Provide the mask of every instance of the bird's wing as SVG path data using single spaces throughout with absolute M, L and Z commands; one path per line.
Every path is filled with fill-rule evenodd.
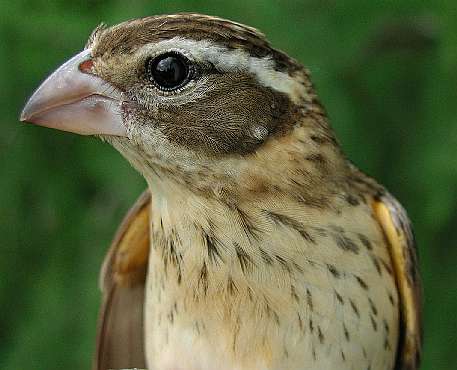
M 149 230 L 151 195 L 147 189 L 139 198 L 124 219 L 118 230 L 104 261 L 101 272 L 100 281 L 103 297 L 98 326 L 97 345 L 93 368 L 95 370 L 102 370 L 126 368 L 145 368 L 143 320 L 143 311 L 145 284 L 150 243 Z
M 400 330 L 400 340 L 397 355 L 396 370 L 415 370 L 419 369 L 422 341 L 421 312 L 421 286 L 418 269 L 418 263 L 414 238 L 410 222 L 405 211 L 398 201 L 391 195 L 386 192 L 375 198 L 373 204 L 374 213 L 383 230 L 389 246 L 400 299 L 400 315 L 401 319 Z

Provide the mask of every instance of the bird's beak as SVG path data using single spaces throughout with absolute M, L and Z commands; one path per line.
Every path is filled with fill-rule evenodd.
M 120 108 L 121 100 L 121 93 L 107 82 L 91 73 L 92 61 L 89 49 L 81 52 L 62 65 L 41 84 L 28 101 L 21 114 L 20 120 L 43 126 L 76 133 L 86 135 L 103 135 L 126 136 L 126 130 L 123 122 Z

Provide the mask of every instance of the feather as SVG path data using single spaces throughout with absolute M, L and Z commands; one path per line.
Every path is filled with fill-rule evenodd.
M 105 258 L 101 273 L 100 280 L 103 296 L 99 319 L 96 351 L 93 368 L 95 370 L 103 370 L 123 368 L 145 368 L 143 320 L 143 311 L 145 284 L 149 251 L 149 229 L 150 195 L 149 191 L 145 191 L 136 202 L 123 221 Z
M 386 193 L 374 201 L 373 206 L 375 215 L 383 230 L 390 248 L 390 253 L 400 299 L 400 333 L 399 346 L 397 350 L 397 361 L 396 370 L 415 370 L 419 369 L 420 358 L 422 346 L 421 307 L 421 284 L 419 276 L 415 241 L 413 235 L 409 219 L 405 211 L 398 201 L 390 193 Z

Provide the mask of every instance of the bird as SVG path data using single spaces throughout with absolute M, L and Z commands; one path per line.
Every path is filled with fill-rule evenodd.
M 329 369 L 418 370 L 422 348 L 421 287 L 417 253 L 411 224 L 404 208 L 383 186 L 357 168 L 343 152 L 305 66 L 270 44 L 263 33 L 252 27 L 218 17 L 188 13 L 137 18 L 113 26 L 99 25 L 92 33 L 84 49 L 52 73 L 33 94 L 24 107 L 20 121 L 99 138 L 116 148 L 146 180 L 147 188 L 121 223 L 101 268 L 102 299 L 93 369 L 146 368 L 153 370 L 317 370 Z

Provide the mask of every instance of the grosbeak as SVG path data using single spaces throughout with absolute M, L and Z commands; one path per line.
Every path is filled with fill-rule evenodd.
M 95 370 L 146 366 L 152 370 L 295 370 L 360 369 L 365 370 L 418 369 L 421 347 L 420 280 L 411 226 L 403 207 L 385 188 L 353 166 L 342 152 L 310 80 L 310 73 L 297 61 L 271 46 L 260 31 L 228 20 L 196 14 L 176 14 L 132 20 L 112 27 L 100 26 L 94 31 L 84 50 L 60 67 L 37 89 L 25 107 L 20 120 L 86 135 L 95 135 L 114 146 L 145 178 L 149 187 L 125 219 L 104 262 L 101 279 L 103 292 Z

